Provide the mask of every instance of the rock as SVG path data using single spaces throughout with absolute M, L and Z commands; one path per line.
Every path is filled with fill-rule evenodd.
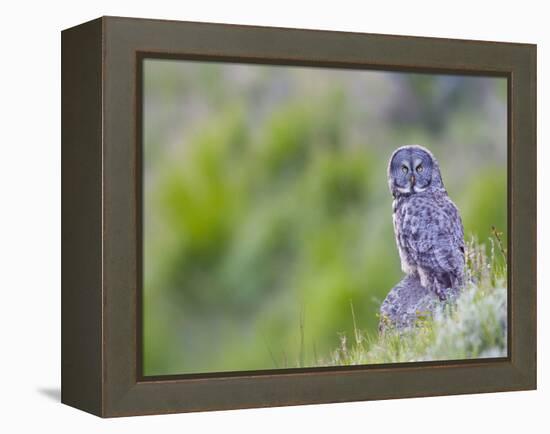
M 380 308 L 380 314 L 379 331 L 382 333 L 389 329 L 405 330 L 414 326 L 418 321 L 431 316 L 436 308 L 442 304 L 439 297 L 432 291 L 422 286 L 418 277 L 408 275 L 388 293 Z

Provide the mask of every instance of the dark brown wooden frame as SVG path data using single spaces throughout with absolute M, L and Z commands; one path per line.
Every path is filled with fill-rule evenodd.
M 288 29 L 105 17 L 62 31 L 62 402 L 103 417 L 410 397 L 535 389 L 536 381 L 536 45 Z M 156 377 L 142 377 L 140 363 L 141 225 L 141 142 L 140 69 L 144 56 L 278 64 L 501 76 L 508 78 L 509 344 L 509 357 L 500 359 L 413 363 L 349 367 L 297 369 Z

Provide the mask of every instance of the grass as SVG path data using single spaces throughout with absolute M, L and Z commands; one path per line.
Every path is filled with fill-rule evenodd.
M 507 313 L 506 252 L 502 240 L 502 234 L 493 229 L 487 245 L 478 243 L 474 238 L 468 243 L 466 251 L 466 268 L 469 282 L 458 298 L 451 303 L 439 307 L 432 317 L 419 319 L 413 327 L 407 330 L 388 330 L 379 335 L 369 335 L 358 329 L 352 304 L 351 311 L 354 327 L 354 333 L 350 340 L 345 334 L 340 334 L 340 344 L 326 360 L 318 360 L 319 365 L 355 365 L 420 361 L 502 357 L 507 356 Z

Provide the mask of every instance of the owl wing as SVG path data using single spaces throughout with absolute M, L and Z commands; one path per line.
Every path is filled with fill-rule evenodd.
M 422 198 L 412 201 L 407 208 L 403 220 L 402 240 L 415 264 L 436 277 L 450 279 L 449 284 L 451 287 L 455 279 L 462 280 L 464 261 L 464 246 L 463 227 L 459 213 L 453 202 L 446 196 L 429 200 Z

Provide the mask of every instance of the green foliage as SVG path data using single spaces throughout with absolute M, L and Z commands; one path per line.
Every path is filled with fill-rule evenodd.
M 505 247 L 507 243 L 507 208 L 505 204 L 507 203 L 507 193 L 506 174 L 504 170 L 491 167 L 486 167 L 481 174 L 480 174 L 467 185 L 462 196 L 460 198 L 459 204 L 465 224 L 465 232 L 480 240 L 486 238 L 491 232 L 493 227 L 501 228 L 502 232 L 501 237 L 501 242 Z M 503 265 L 502 256 L 494 256 L 494 259 L 501 267 Z

